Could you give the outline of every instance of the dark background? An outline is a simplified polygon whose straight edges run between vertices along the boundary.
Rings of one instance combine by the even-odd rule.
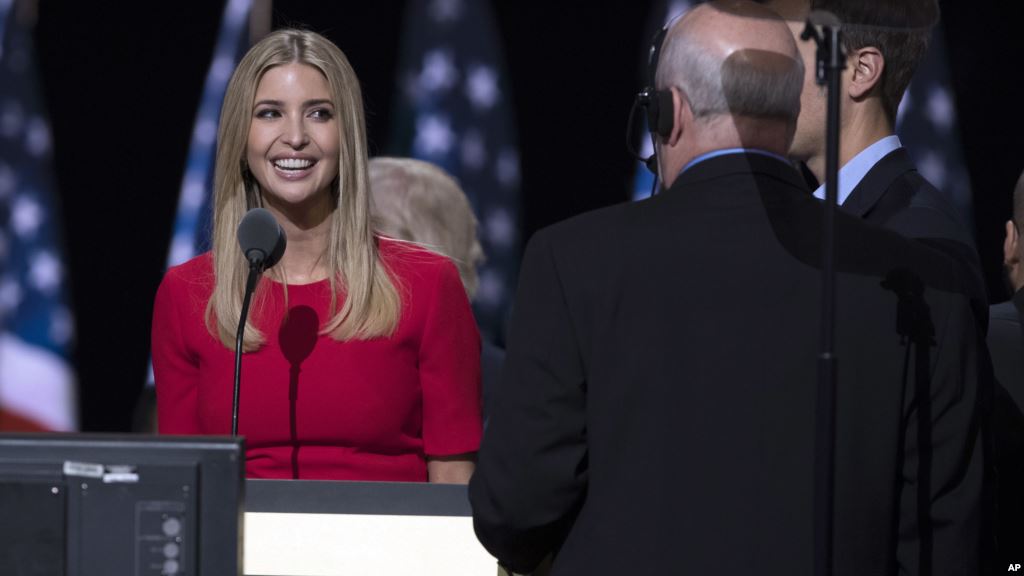
[[[146,378],[152,300],[162,275],[193,123],[224,3],[207,0],[164,2],[61,2],[41,1],[35,38],[52,129],[77,340],[74,356],[79,378],[83,431],[128,431],[135,402]],[[526,239],[539,228],[581,212],[627,199],[634,166],[623,145],[625,119],[639,82],[641,53],[651,2],[634,0],[602,1],[494,2],[518,119],[522,180],[522,237]],[[987,2],[942,2],[944,20],[938,32],[946,35],[964,150],[974,193],[974,224],[993,302],[1007,298],[1000,278],[1002,223],[1009,217],[1013,184],[1024,166],[1024,123],[1019,75],[1024,39],[1016,30],[1022,11]],[[304,24],[331,37],[347,55],[364,85],[371,151],[387,149],[404,1],[342,2],[274,1],[274,24]]]

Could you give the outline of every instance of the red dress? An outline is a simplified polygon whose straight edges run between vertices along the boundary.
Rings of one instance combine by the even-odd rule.
[[[254,299],[250,317],[267,340],[258,351],[243,354],[238,433],[246,438],[246,471],[248,477],[350,480],[427,481],[425,457],[476,452],[480,439],[480,337],[456,268],[448,259],[409,245],[381,239],[380,250],[402,297],[401,320],[393,337],[341,343],[317,332],[328,318],[330,294],[328,281],[288,286],[288,316],[284,316],[284,286],[264,277],[270,289],[262,306]],[[235,353],[207,331],[203,315],[213,288],[212,257],[208,252],[168,271],[156,295],[152,339],[160,433],[230,435]]]

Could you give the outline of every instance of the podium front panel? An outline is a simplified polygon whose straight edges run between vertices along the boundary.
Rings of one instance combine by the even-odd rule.
[[[392,483],[248,480],[246,491],[244,574],[252,576],[318,576],[351,574],[445,576],[496,574],[496,562],[478,542],[475,536],[465,486],[421,483]]]

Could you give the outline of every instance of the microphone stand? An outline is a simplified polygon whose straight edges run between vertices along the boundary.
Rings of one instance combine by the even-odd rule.
[[[252,295],[258,280],[263,270],[263,258],[251,258],[249,265],[249,269],[238,328],[236,335],[234,381],[232,413],[232,436],[237,436],[240,389],[241,367],[242,351],[244,331]]]
[[[836,427],[836,381],[838,362],[834,352],[836,294],[835,285],[834,224],[838,190],[839,132],[839,115],[842,71],[845,67],[845,55],[842,48],[839,21],[833,15],[819,13],[818,17],[812,13],[801,36],[802,40],[814,39],[816,46],[816,80],[819,85],[827,85],[826,176],[822,247],[822,290],[820,328],[820,352],[818,356],[818,392],[816,402],[814,512],[815,553],[814,558],[814,576],[831,576],[833,564],[833,528],[835,469],[834,462]]]

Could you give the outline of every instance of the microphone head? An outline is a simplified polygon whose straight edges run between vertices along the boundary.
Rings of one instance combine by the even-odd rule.
[[[270,212],[262,208],[255,208],[248,211],[238,226],[237,235],[240,247],[250,265],[259,266],[263,269],[268,269],[277,263],[283,255],[286,247],[286,237],[283,230]]]

